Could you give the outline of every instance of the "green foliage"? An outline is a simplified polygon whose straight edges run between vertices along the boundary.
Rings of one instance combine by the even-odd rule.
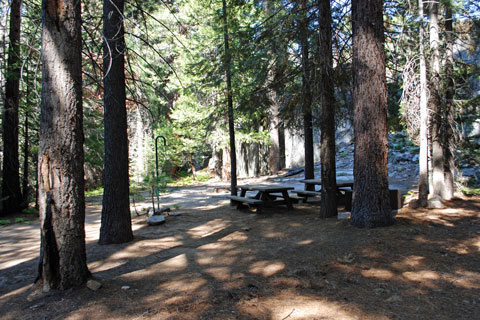
[[[178,175],[178,179],[175,181],[170,182],[168,185],[174,187],[184,186],[193,184],[201,182],[206,182],[212,179],[214,177],[213,176],[205,172],[198,172],[196,175],[196,180],[193,175],[194,174],[183,172],[179,172]]]
[[[86,191],[85,192],[85,196],[88,197],[100,196],[103,195],[104,190],[103,187],[100,187]]]
[[[12,223],[9,219],[1,219],[0,222],[0,226],[8,225]]]
[[[460,188],[462,189],[461,190],[464,194],[469,196],[474,195],[480,195],[480,188],[472,188],[464,186]]]
[[[22,212],[26,214],[31,214],[38,215],[39,213],[38,209],[34,207],[30,207],[23,209],[23,211]]]

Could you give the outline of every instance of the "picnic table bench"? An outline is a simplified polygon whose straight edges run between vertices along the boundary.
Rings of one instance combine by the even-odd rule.
[[[289,187],[274,185],[242,185],[237,187],[240,189],[240,196],[231,195],[227,196],[235,206],[239,209],[245,206],[245,205],[258,207],[263,206],[267,206],[286,205],[288,210],[293,209],[292,200],[288,194],[288,190],[293,190],[293,187]],[[255,195],[252,197],[247,197],[247,191],[255,192]]]
[[[338,203],[345,206],[345,211],[351,211],[352,204],[353,188],[353,181],[336,181]],[[402,206],[402,199],[400,190],[394,189],[389,189],[390,197],[390,202],[392,210],[399,210]],[[304,197],[305,201],[310,197],[321,196],[321,192],[317,191],[310,191],[303,190],[299,191],[293,191],[300,196]],[[314,186],[322,184],[320,179],[307,179],[303,180],[299,180],[307,185],[314,185]]]

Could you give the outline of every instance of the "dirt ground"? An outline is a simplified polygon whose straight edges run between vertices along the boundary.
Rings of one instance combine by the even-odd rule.
[[[143,216],[133,218],[135,240],[128,244],[101,246],[97,244],[101,206],[97,203],[88,203],[86,225],[88,266],[94,277],[103,284],[97,292],[84,287],[61,292],[43,293],[38,285],[31,285],[35,278],[39,244],[38,222],[8,225],[0,228],[0,319],[272,319],[276,320],[293,319],[480,319],[480,197],[460,197],[448,203],[445,209],[428,210],[403,208],[397,215],[397,223],[392,227],[373,229],[357,229],[350,226],[348,220],[320,219],[318,205],[296,205],[295,210],[269,209],[259,213],[234,210],[219,194],[215,201],[192,199],[198,204],[176,210],[182,215],[168,217],[164,225],[152,227],[147,225]]]

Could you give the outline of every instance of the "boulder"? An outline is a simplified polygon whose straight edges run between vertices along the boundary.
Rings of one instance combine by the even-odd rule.
[[[154,215],[152,216],[150,216],[147,220],[147,224],[153,226],[162,224],[166,221],[164,216]]]
[[[90,279],[91,280],[88,280],[86,285],[87,287],[88,288],[93,291],[96,291],[101,288],[102,284],[98,281]]]

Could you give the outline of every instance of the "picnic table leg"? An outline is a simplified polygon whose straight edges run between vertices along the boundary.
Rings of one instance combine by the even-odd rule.
[[[284,190],[286,191],[282,191],[282,194],[288,210],[292,210],[293,208],[293,206],[290,198],[288,194],[288,191]]]

